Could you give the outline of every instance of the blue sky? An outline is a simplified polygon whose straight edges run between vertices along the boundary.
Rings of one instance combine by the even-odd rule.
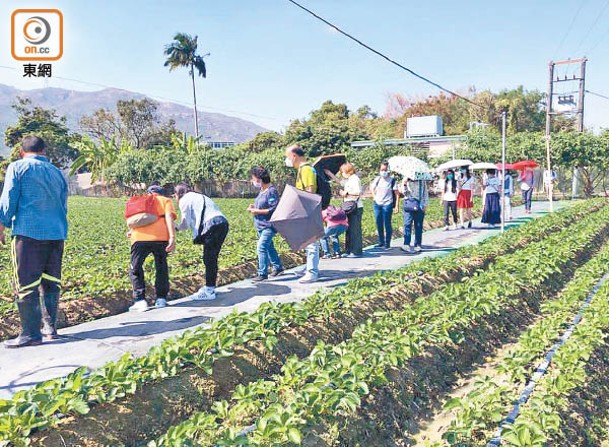
[[[199,35],[200,53],[207,53],[208,78],[197,80],[199,106],[202,110],[221,112],[251,120],[265,127],[280,130],[293,119],[304,117],[326,99],[347,103],[352,110],[366,103],[380,114],[384,112],[387,95],[395,91],[410,96],[425,96],[438,91],[361,48],[284,0],[120,0],[36,0],[3,0],[0,4],[0,66],[13,67],[17,70],[0,68],[0,82],[25,89],[51,86],[81,90],[95,90],[99,87],[59,79],[43,80],[23,79],[21,64],[10,57],[10,14],[16,8],[58,8],[63,12],[65,33],[64,57],[54,64],[54,75],[145,93],[157,99],[171,99],[190,104],[192,96],[187,70],[169,72],[163,65],[163,48],[177,31]],[[478,1],[302,0],[305,5],[407,66],[452,90],[463,91],[469,86],[497,91],[523,84],[525,88],[546,90],[548,61],[585,56],[589,57],[587,89],[609,96],[609,0]],[[586,125],[594,128],[609,127],[609,101],[589,95],[586,99]]]

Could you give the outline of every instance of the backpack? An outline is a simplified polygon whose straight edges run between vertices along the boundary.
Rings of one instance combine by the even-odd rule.
[[[131,197],[127,202],[124,214],[127,224],[129,228],[137,228],[149,225],[157,221],[159,217],[156,196],[152,194],[148,195]]]
[[[316,175],[316,179],[317,187],[316,194],[321,195],[321,206],[322,210],[326,209],[330,204],[332,196],[332,191],[329,180],[325,174],[320,169],[319,171],[311,166]],[[300,173],[302,168],[298,169],[298,177],[300,177]]]
[[[347,218],[346,213],[343,209],[332,205],[329,205],[326,209],[326,215],[328,219],[329,220],[333,222],[338,222],[343,221]]]

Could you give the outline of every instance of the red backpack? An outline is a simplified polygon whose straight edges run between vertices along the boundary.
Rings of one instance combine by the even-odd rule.
[[[157,221],[159,217],[156,196],[152,194],[148,194],[144,196],[134,196],[129,199],[126,205],[124,216],[127,221],[127,225],[131,228],[137,228],[152,224]]]

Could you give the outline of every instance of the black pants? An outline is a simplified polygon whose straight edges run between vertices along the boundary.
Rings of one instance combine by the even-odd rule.
[[[167,260],[168,253],[165,251],[169,241],[138,241],[131,245],[131,261],[129,273],[133,291],[133,300],[137,301],[145,299],[145,279],[143,265],[149,254],[153,254],[155,263],[155,268],[156,272],[155,279],[156,298],[167,298],[169,291],[169,272]]]
[[[13,281],[18,300],[39,300],[39,286],[44,293],[50,292],[55,293],[60,291],[62,263],[64,248],[64,240],[52,241],[37,240],[22,236],[15,236],[12,240],[12,253],[14,276]]]
[[[358,207],[355,211],[348,215],[348,227],[345,239],[345,251],[360,256],[363,250],[362,231],[362,222],[363,208]]]
[[[225,221],[211,226],[205,234],[203,243],[204,247],[203,259],[205,267],[206,282],[206,286],[211,287],[216,287],[218,268],[218,260],[221,249],[229,230],[229,225],[227,221]]]
[[[449,210],[452,214],[453,218],[453,224],[456,225],[457,223],[457,202],[455,201],[443,201],[444,213],[444,222],[445,226],[449,226]]]

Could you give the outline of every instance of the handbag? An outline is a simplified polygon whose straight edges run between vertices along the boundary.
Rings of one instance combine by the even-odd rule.
[[[403,201],[403,210],[407,212],[417,212],[421,210],[420,202],[418,199],[414,198],[408,198]]]
[[[205,195],[201,194],[203,198],[203,207],[201,215],[200,224],[198,229],[197,236],[193,238],[193,244],[198,245],[203,245],[205,242],[205,233],[203,232],[204,226],[204,219],[206,208],[206,200]]]
[[[347,216],[348,215],[353,214],[357,209],[358,206],[357,201],[353,201],[349,200],[350,201],[346,201],[342,202],[341,207]]]

